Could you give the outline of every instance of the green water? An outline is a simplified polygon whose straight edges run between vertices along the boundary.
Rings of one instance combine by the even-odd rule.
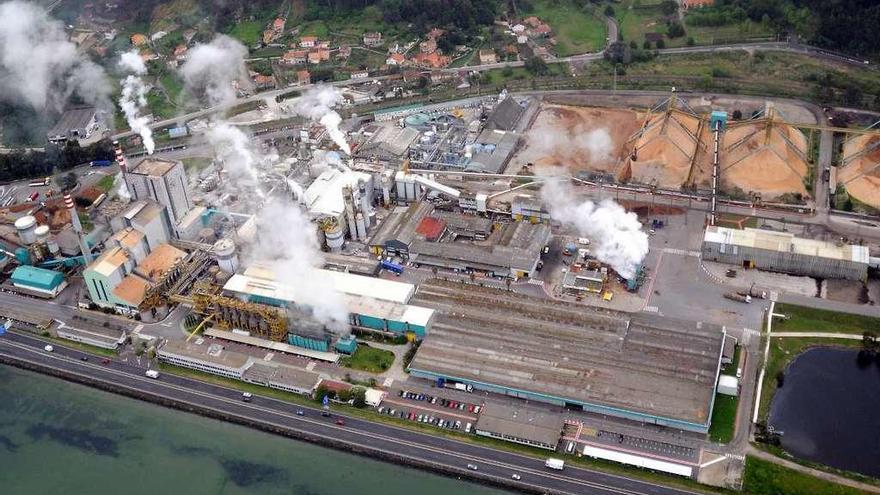
[[[52,378],[0,365],[0,493],[7,495],[147,494],[152,495],[200,494],[381,495],[411,494],[424,495],[501,495],[501,491],[307,444],[117,396]]]

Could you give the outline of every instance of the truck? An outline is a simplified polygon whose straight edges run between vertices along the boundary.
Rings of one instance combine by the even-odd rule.
[[[381,268],[389,271],[398,275],[402,274],[404,270],[403,266],[399,264],[384,259],[381,263]]]
[[[751,298],[766,299],[767,297],[767,292],[756,288],[754,283],[752,284],[748,291],[742,290],[736,293],[742,296],[750,296]]]
[[[466,391],[471,393],[473,389],[472,385],[460,383],[454,383],[451,388],[458,390]]]
[[[545,467],[556,470],[563,470],[564,466],[564,461],[560,459],[552,458],[548,458],[545,463]]]
[[[145,376],[146,376],[153,379],[158,379],[159,375],[159,372],[155,370],[151,369],[145,372]]]
[[[748,295],[744,295],[736,292],[732,292],[730,293],[725,293],[723,296],[724,298],[735,301],[745,303],[750,303],[752,298]]]
[[[108,167],[113,163],[109,160],[95,160],[90,162],[90,167]]]

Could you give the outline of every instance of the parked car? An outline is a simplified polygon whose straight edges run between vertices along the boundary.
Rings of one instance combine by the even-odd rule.
[[[478,466],[474,464],[468,464],[467,467],[468,469],[476,471],[478,470]]]
[[[340,419],[342,418],[338,419],[337,418],[336,424],[344,427],[345,423],[344,419]]]
[[[302,410],[297,410],[296,413],[299,416],[304,416],[304,411]]]

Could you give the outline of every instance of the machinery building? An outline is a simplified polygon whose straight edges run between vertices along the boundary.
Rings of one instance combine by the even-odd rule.
[[[366,240],[368,230],[375,221],[375,215],[372,209],[374,188],[372,175],[366,173],[350,170],[344,171],[332,169],[323,172],[305,191],[304,202],[311,218],[317,220],[325,241],[333,252],[342,247],[343,237],[346,233],[353,240]]]
[[[183,219],[192,207],[187,188],[187,179],[182,162],[151,158],[146,158],[135,166],[128,169],[124,175],[128,190],[134,200],[152,200],[166,207],[171,221],[175,225]]]
[[[121,214],[110,220],[111,227],[114,232],[119,232],[129,228],[141,232],[149,250],[155,249],[158,245],[168,242],[172,237],[173,228],[165,206],[155,201],[147,199],[135,201],[131,203],[127,209]]]
[[[851,245],[840,242],[830,242],[796,237],[791,233],[749,228],[741,230],[715,226],[709,226],[706,230],[702,247],[702,259],[735,265],[745,268],[755,268],[771,271],[822,278],[833,278],[865,281],[869,264],[869,250],[867,246]]]
[[[91,138],[94,134],[100,130],[101,124],[97,111],[94,107],[79,107],[65,110],[57,122],[47,133],[47,140],[51,143],[62,144],[69,140],[75,140],[79,141]]]
[[[561,414],[519,405],[505,405],[489,402],[483,408],[475,427],[475,431],[477,435],[490,437],[540,448],[555,451],[563,431],[564,420]]]
[[[67,285],[61,272],[25,265],[15,267],[10,279],[14,287],[18,289],[22,289],[22,292],[40,297],[53,298],[59,294]]]
[[[589,311],[577,304],[528,296],[471,284],[433,279],[422,284],[412,302],[435,310],[440,313],[409,366],[410,375],[434,381],[438,379],[470,385],[476,389],[651,424],[704,433],[709,429],[725,332],[722,326],[635,314]]]
[[[418,265],[424,265],[459,271],[477,271],[486,272],[494,276],[517,278],[533,276],[539,264],[542,249],[549,242],[551,235],[550,227],[545,224],[534,224],[526,222],[494,223],[489,219],[474,215],[435,211],[430,203],[417,202],[404,209],[398,208],[380,227],[370,241],[371,252],[378,255],[387,254],[401,256]]]

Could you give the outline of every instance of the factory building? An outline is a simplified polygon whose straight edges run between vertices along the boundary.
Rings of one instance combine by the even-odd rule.
[[[73,140],[82,141],[90,138],[101,129],[101,123],[97,112],[94,107],[80,107],[65,110],[57,122],[47,133],[47,139],[50,143],[63,144],[68,140]]]
[[[410,127],[382,126],[374,126],[371,130],[372,134],[366,142],[357,149],[356,153],[357,159],[389,165],[396,165],[402,163],[407,156],[409,150],[419,137],[420,133],[417,129]]]
[[[18,267],[13,271],[10,280],[14,287],[21,289],[25,292],[40,297],[53,298],[59,294],[67,285],[62,274],[56,271],[30,266],[24,265]]]
[[[170,218],[165,206],[152,200],[135,201],[121,214],[111,219],[110,223],[114,233],[130,228],[143,234],[148,250],[154,249],[159,245],[168,242],[172,237],[173,231]]]
[[[134,200],[152,200],[166,207],[172,224],[176,224],[182,220],[192,207],[187,188],[185,171],[182,162],[151,158],[147,158],[125,172],[125,179],[128,190]]]
[[[564,424],[564,420],[561,414],[522,406],[506,405],[491,403],[486,403],[475,426],[475,431],[477,435],[494,438],[553,451],[555,450],[562,435]]]
[[[644,423],[703,433],[709,429],[725,331],[721,326],[646,315],[587,311],[578,304],[540,298],[467,284],[434,279],[423,283],[412,301],[416,304],[435,309],[439,314],[408,368],[411,375],[435,381],[439,379],[470,385],[476,389]]]
[[[551,220],[550,214],[545,209],[542,201],[538,198],[531,195],[520,194],[515,197],[511,204],[511,214],[514,220],[519,221],[528,221],[532,223],[547,222]]]
[[[304,202],[311,218],[318,221],[327,243],[332,249],[341,247],[342,238],[337,235],[347,233],[350,238],[356,240],[366,240],[368,230],[375,221],[372,208],[374,189],[372,176],[366,173],[348,170],[343,172],[336,169],[331,169],[322,173],[305,191]]]
[[[173,340],[168,340],[156,351],[159,361],[233,379],[241,379],[245,371],[252,363],[251,359],[245,354],[225,350],[224,346],[219,343],[207,343],[201,338],[192,343]]]
[[[564,289],[568,292],[577,295],[581,295],[585,293],[598,293],[602,292],[607,276],[604,270],[583,270],[577,272],[570,270],[565,273],[562,284]]]
[[[377,255],[390,255],[401,256],[418,265],[424,265],[459,271],[483,271],[495,276],[517,278],[533,276],[538,266],[542,249],[549,241],[551,234],[549,225],[520,222],[494,225],[490,220],[478,216],[435,211],[430,203],[416,202],[405,208],[398,208],[385,221],[370,240],[371,252]]]
[[[833,278],[865,281],[869,264],[869,251],[867,246],[852,245],[796,237],[790,233],[748,228],[741,230],[715,226],[709,226],[706,230],[702,247],[702,259],[730,264],[746,268],[755,268],[771,271],[822,278]]]

